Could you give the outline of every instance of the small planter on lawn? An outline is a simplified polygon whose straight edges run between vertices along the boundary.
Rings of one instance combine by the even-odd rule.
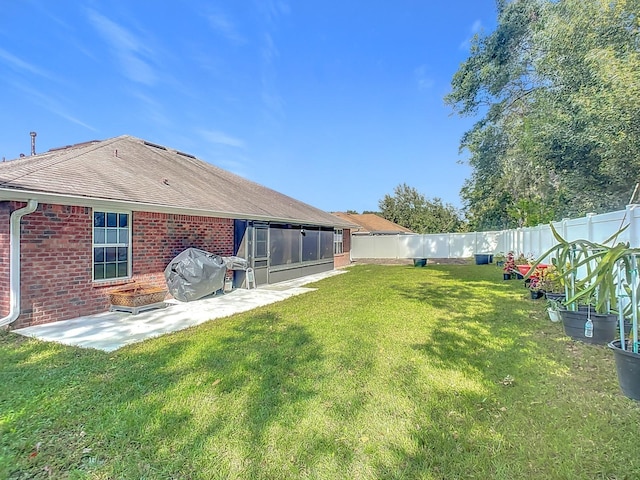
[[[542,298],[544,294],[545,293],[539,290],[530,290],[530,298],[534,300]]]
[[[555,309],[550,307],[551,308],[547,308],[548,315],[550,320],[555,323],[559,322],[561,320],[559,311]]]
[[[478,253],[480,254],[475,254],[475,261],[476,265],[483,265],[492,263],[493,259],[493,254],[485,253]]]

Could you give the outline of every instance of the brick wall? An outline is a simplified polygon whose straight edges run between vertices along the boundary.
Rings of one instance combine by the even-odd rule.
[[[338,268],[346,266],[350,264],[351,231],[348,229],[343,229],[343,253],[334,255],[334,267]]]
[[[182,251],[190,247],[198,248],[214,254],[225,256],[233,256],[233,220],[229,219],[214,218],[179,215],[171,215],[143,212],[134,212],[133,219],[133,274],[135,279],[161,286],[165,285],[164,270],[169,261]]]
[[[22,218],[21,315],[11,327],[16,328],[66,319],[107,311],[109,306],[108,294],[113,288],[132,281],[141,281],[164,287],[164,268],[172,258],[187,247],[197,247],[215,254],[233,255],[233,220],[215,218],[136,212],[132,216],[132,256],[133,278],[125,281],[119,280],[104,283],[92,282],[92,208],[55,205],[39,205],[37,211]],[[0,285],[7,285],[2,291],[8,292],[8,248],[3,241],[0,251],[2,261]],[[0,235],[8,235],[8,211],[22,206],[14,205],[0,209]],[[8,312],[8,295],[3,295],[1,306]]]
[[[9,261],[10,241],[9,237],[10,225],[10,214],[12,210],[11,205],[7,202],[0,202],[0,319],[9,313],[10,303],[10,278]]]

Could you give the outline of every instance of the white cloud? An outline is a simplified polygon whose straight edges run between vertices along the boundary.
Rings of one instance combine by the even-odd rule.
[[[223,13],[215,13],[207,15],[207,19],[212,28],[219,34],[234,44],[242,44],[246,43],[246,39],[239,33],[234,23]]]
[[[241,139],[232,136],[220,131],[216,130],[199,130],[200,135],[209,142],[213,143],[232,147],[237,148],[245,148],[245,142]]]
[[[152,52],[143,41],[138,38],[132,33],[116,23],[93,10],[88,11],[89,20],[113,50],[121,65],[126,76],[133,81],[147,85],[151,85],[155,84],[157,80],[157,76],[154,70],[150,65],[147,59],[152,56]]]
[[[261,47],[262,65],[262,72],[261,77],[262,87],[261,96],[267,117],[274,118],[282,116],[284,112],[284,103],[282,98],[277,89],[277,71],[275,61],[279,54],[277,47],[271,35],[267,32],[264,37],[264,41]]]
[[[273,62],[275,58],[279,56],[279,52],[272,37],[268,32],[264,37],[265,40],[261,48],[262,57],[265,62],[265,64],[269,65]]]
[[[19,58],[5,50],[0,47],[0,58],[6,62],[15,70],[22,71],[26,71],[33,74],[49,79],[53,79],[53,75]]]
[[[471,44],[471,40],[474,36],[483,32],[484,28],[482,22],[478,18],[472,25],[470,31],[470,37],[460,44],[460,50],[469,50]]]
[[[430,89],[434,84],[434,80],[428,74],[426,65],[422,65],[414,70],[414,73],[419,89],[422,90]]]
[[[151,123],[165,127],[170,127],[172,124],[169,117],[165,114],[165,110],[163,105],[155,99],[147,95],[140,91],[131,89],[129,92],[133,97],[139,100],[144,113],[144,118],[148,120]]]
[[[291,11],[290,5],[286,1],[282,0],[258,0],[256,6],[261,11],[268,23],[272,24],[276,23],[280,16],[289,15]]]
[[[14,83],[12,85],[26,94],[26,98],[35,104],[70,122],[74,123],[92,131],[97,131],[97,129],[73,116],[62,104],[68,102],[61,102],[50,96],[44,94],[37,90],[28,87],[23,83]]]

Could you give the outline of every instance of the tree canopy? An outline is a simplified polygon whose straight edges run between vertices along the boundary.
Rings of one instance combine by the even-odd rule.
[[[414,188],[404,183],[395,187],[393,195],[386,194],[379,202],[380,214],[384,218],[407,228],[416,233],[431,233],[454,232],[462,231],[465,227],[458,211],[453,205],[443,203],[441,199],[437,197],[429,200]]]
[[[461,195],[471,229],[488,229],[535,225],[564,217],[623,208],[628,201],[640,174],[640,0],[497,0],[498,25],[494,32],[474,37],[469,56],[452,78],[452,90],[444,99],[459,115],[476,115],[480,118],[461,140],[460,149],[468,151],[472,173],[463,186]]]

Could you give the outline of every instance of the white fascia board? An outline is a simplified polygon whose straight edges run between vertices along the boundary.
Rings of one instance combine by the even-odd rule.
[[[275,217],[234,212],[223,212],[204,209],[179,207],[175,206],[99,198],[23,190],[0,188],[0,201],[19,201],[26,202],[30,199],[35,199],[41,204],[55,204],[60,205],[89,207],[103,210],[134,211],[196,216],[246,220],[252,220],[290,224],[313,225],[332,227],[337,225],[330,223],[313,223],[308,220]]]

